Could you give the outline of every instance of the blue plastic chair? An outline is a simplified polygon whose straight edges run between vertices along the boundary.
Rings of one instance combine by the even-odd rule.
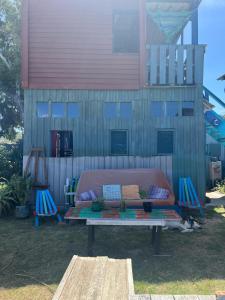
[[[197,195],[197,194],[191,179],[192,178],[189,177],[185,178],[179,178],[179,199],[178,203],[181,208],[198,209],[202,217],[205,217],[204,211],[202,203]]]
[[[52,197],[48,189],[44,190],[37,190],[36,195],[36,201],[35,220],[35,226],[38,227],[39,225],[39,217],[47,217],[54,216],[56,215],[59,222],[62,222],[62,219],[60,215]]]

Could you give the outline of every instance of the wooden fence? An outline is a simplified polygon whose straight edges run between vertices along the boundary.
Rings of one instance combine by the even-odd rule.
[[[203,84],[203,75],[204,59],[205,45],[153,45],[151,46],[147,46],[148,51],[147,66],[147,78],[146,82],[150,85],[188,85]]]
[[[171,183],[172,184],[172,156],[156,156],[148,157],[126,156],[117,156],[113,157],[111,156],[109,157],[77,157],[55,158],[49,157],[46,159],[47,165],[48,178],[51,192],[54,198],[57,205],[64,205],[64,186],[67,177],[70,178],[79,177],[82,171],[86,170],[101,169],[112,169],[135,168],[158,168],[162,170],[166,175]],[[40,158],[39,165],[39,172],[38,176],[40,183],[44,183],[43,168],[42,160]],[[34,176],[34,159],[32,159],[29,172]],[[23,165],[25,169],[28,156],[24,156],[23,161]]]

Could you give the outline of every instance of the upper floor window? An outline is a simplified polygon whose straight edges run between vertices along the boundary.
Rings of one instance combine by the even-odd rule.
[[[115,11],[113,14],[113,51],[117,53],[135,53],[139,52],[139,20],[138,13],[134,11]]]
[[[131,117],[132,113],[132,103],[130,102],[121,102],[120,105],[120,117],[123,118],[127,118],[127,119]]]
[[[55,118],[61,118],[65,117],[65,107],[64,103],[57,102],[53,102],[51,107],[52,117]]]
[[[68,118],[78,118],[80,114],[80,107],[79,103],[75,103],[75,102],[73,103],[67,103],[67,114]]]
[[[194,114],[194,101],[186,101],[182,102],[182,116],[193,116]]]
[[[45,118],[49,117],[49,106],[48,102],[38,102],[37,105],[37,117],[40,118]]]
[[[155,117],[163,117],[164,115],[164,102],[160,101],[153,101],[152,100],[150,109],[151,111],[151,115]]]
[[[179,103],[175,101],[170,101],[166,102],[166,116],[171,117],[175,117],[179,116]]]
[[[104,105],[104,115],[106,118],[110,118],[110,119],[118,117],[120,118],[129,119],[132,115],[132,102],[105,102]]]

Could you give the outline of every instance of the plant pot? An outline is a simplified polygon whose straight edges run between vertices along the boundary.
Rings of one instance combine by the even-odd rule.
[[[24,219],[28,217],[29,217],[29,207],[26,205],[22,205],[20,206],[16,206],[15,215],[16,218],[20,219]]]
[[[152,203],[150,202],[143,202],[143,207],[145,212],[150,212],[148,213],[152,212]]]
[[[99,212],[103,210],[104,206],[104,204],[102,203],[96,202],[92,202],[92,206],[91,207],[92,211],[97,212]]]

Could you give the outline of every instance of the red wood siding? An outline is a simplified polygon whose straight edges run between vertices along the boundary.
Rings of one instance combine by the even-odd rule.
[[[138,0],[31,0],[29,1],[28,36],[28,48],[29,52],[28,67],[28,88],[45,88],[96,89],[135,89],[139,88],[140,82],[139,74],[140,68],[139,54],[116,54],[112,52],[112,13],[113,9],[139,9]],[[26,62],[26,55],[23,55],[23,66]],[[22,74],[24,80],[26,74]]]

